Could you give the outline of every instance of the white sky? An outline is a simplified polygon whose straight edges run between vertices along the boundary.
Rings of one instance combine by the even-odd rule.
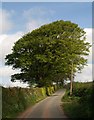
[[[11,16],[16,12],[14,11],[13,10],[9,12],[10,11],[4,10],[0,10],[0,17],[3,12],[2,20],[3,18],[3,25],[1,19],[0,20],[0,27],[4,26],[3,27],[3,35],[1,32],[0,37],[0,52],[1,50],[0,55],[0,84],[2,84],[4,86],[21,86],[25,87],[26,85],[19,82],[13,83],[10,81],[10,76],[13,74],[19,72],[16,70],[12,70],[12,68],[4,65],[5,63],[5,59],[4,59],[7,54],[11,53],[11,50],[15,42],[26,32],[34,29],[47,22],[49,22],[49,20],[48,19],[44,19],[41,21],[38,19],[34,20],[32,16],[31,18],[31,9],[28,9],[30,10],[24,12],[24,14],[27,18],[28,17],[27,21],[25,25],[26,30],[19,30],[13,33],[9,34],[6,32],[13,29],[15,25],[16,24],[12,22]],[[78,74],[77,75],[75,79],[75,81],[83,81],[81,82],[90,81],[92,80],[92,48],[90,51],[90,55],[88,57],[88,66],[87,66],[83,69],[81,74],[76,73]],[[85,28],[84,30],[86,31],[87,39],[87,41],[91,43],[92,45],[92,29],[90,28]],[[46,14],[45,10],[43,13],[40,14]],[[39,14],[37,15],[40,16],[38,11],[35,12]],[[52,15],[53,14],[52,11],[50,11]]]

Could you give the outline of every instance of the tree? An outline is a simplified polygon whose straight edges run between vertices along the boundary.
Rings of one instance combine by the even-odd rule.
[[[20,69],[21,71],[21,73],[13,75],[12,74],[12,78],[13,82],[15,79],[20,79],[25,82],[26,81],[28,81],[30,83],[34,82],[34,81],[41,86],[43,86],[46,84],[50,84],[59,77],[61,81],[64,80],[60,78],[60,76],[63,76],[63,78],[69,78],[71,82],[71,93],[72,91],[72,86],[73,76],[77,70],[81,70],[86,63],[87,60],[82,56],[84,55],[88,55],[89,51],[90,44],[87,42],[85,42],[85,38],[86,39],[84,30],[80,28],[77,24],[71,23],[70,21],[66,21],[60,20],[40,27],[40,28],[37,29],[32,31],[33,32],[28,33],[18,40],[15,44],[12,50],[13,52],[10,54],[6,56],[6,65],[12,65],[14,69]],[[55,80],[54,78],[55,75]]]

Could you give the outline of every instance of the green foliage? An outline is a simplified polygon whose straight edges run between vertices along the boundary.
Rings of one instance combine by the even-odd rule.
[[[40,88],[43,90],[41,90],[44,97],[45,97],[46,93],[46,92],[45,88]]]
[[[54,87],[50,86],[48,87],[46,87],[46,93],[49,97],[54,91]]]
[[[91,111],[93,112],[91,114],[93,117],[94,113],[94,82],[93,80],[92,90],[91,99],[90,103],[91,101]]]
[[[73,88],[73,95],[75,96],[82,97],[87,95],[91,95],[92,90],[91,87],[92,89],[92,84],[90,83],[74,83]]]
[[[77,96],[70,96],[70,94],[69,90],[66,90],[66,92],[64,96],[62,97],[62,101],[66,103],[67,102],[68,103],[72,102],[79,101],[80,98]]]
[[[89,110],[87,105],[83,106],[85,105],[81,105],[77,102],[73,102],[71,103],[63,104],[63,108],[66,114],[69,118],[81,119],[85,118],[86,119],[90,119],[91,118],[90,114],[92,114],[90,112],[92,111]]]
[[[3,105],[2,112],[2,117],[5,118],[14,118],[16,117],[27,108],[31,106],[37,102],[43,99],[47,96],[46,91],[46,89],[44,88],[2,88],[2,107]],[[50,90],[48,92],[50,96],[54,91],[55,91],[53,87],[48,87],[50,88],[46,88]]]
[[[6,56],[6,65],[12,65],[14,69],[20,69],[21,71],[21,73],[12,75],[12,81],[17,80],[21,80],[24,82],[28,81],[29,84],[33,82],[35,82],[41,86],[50,85],[51,85],[52,82],[57,80],[62,81],[65,79],[69,78],[70,80],[72,66],[71,65],[72,61],[73,63],[73,72],[74,74],[77,70],[81,70],[82,69],[84,65],[86,65],[87,60],[82,56],[87,55],[88,55],[89,51],[90,44],[89,43],[85,41],[85,34],[84,30],[77,25],[69,21],[65,21],[61,20],[43,26],[25,35],[16,42],[12,50],[13,50],[12,53]]]
[[[63,106],[64,110],[67,115],[71,118],[91,118],[92,116],[92,110],[94,110],[94,108],[92,108],[92,102],[91,98],[92,100],[91,94],[92,96],[92,87],[93,83],[74,83],[73,88],[73,94],[70,98],[69,94],[69,90],[68,89],[65,95],[62,99],[63,103],[64,101]]]

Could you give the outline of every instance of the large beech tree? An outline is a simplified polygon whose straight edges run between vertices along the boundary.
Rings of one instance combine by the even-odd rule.
[[[90,44],[84,40],[86,40],[86,38],[85,31],[76,24],[69,21],[65,21],[61,20],[48,24],[44,25],[39,28],[28,33],[18,40],[13,47],[12,52],[12,53],[7,55],[6,58],[6,65],[12,65],[15,70],[16,68],[21,70],[21,73],[16,74],[12,75],[12,81],[17,80],[27,81],[30,83],[35,82],[42,85],[43,86],[46,84],[51,84],[51,82],[55,80],[59,77],[61,81],[68,78],[70,79],[71,87],[70,91],[72,95],[72,84],[75,73],[83,68],[87,61],[84,57],[84,56],[89,54],[89,50]],[[61,78],[60,76],[62,76],[62,80]]]

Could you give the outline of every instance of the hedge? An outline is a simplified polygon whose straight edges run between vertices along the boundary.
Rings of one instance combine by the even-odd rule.
[[[37,102],[43,99],[48,95],[50,95],[57,89],[55,85],[55,87],[53,86],[49,86],[51,87],[43,88],[16,88],[18,87],[10,88],[2,88],[2,107],[3,105],[2,110],[2,118],[12,118],[16,117],[19,113],[23,112],[24,110],[30,106],[31,106]]]

